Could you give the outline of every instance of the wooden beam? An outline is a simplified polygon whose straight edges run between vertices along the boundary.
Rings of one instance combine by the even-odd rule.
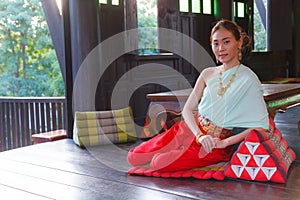
[[[75,80],[76,75],[83,61],[90,52],[95,47],[99,44],[100,40],[100,33],[99,4],[97,0],[70,0],[69,3],[69,12],[70,18],[69,20],[70,26],[72,58],[73,80]]]
[[[63,76],[64,80],[66,78],[64,54],[64,44],[63,25],[63,21],[62,17],[59,12],[58,8],[56,4],[56,0],[40,0],[42,4],[42,6],[45,16],[49,29],[58,60]]]

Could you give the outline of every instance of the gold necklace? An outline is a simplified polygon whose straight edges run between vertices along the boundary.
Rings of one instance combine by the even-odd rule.
[[[222,97],[230,86],[234,80],[236,76],[236,74],[240,66],[240,63],[239,65],[235,71],[232,75],[228,83],[224,86],[223,85],[222,76],[222,72],[223,71],[219,70],[219,88],[217,92],[217,96],[220,97]]]

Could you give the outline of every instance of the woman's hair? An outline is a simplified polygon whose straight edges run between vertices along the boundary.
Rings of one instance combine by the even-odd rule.
[[[241,39],[242,39],[242,44],[241,51],[243,60],[244,59],[250,56],[250,55],[252,51],[252,41],[245,31],[243,31],[241,27],[234,22],[224,19],[219,21],[218,21],[212,29],[210,37],[210,43],[212,43],[212,37],[215,32],[222,28],[224,28],[232,33],[235,38],[237,41]]]

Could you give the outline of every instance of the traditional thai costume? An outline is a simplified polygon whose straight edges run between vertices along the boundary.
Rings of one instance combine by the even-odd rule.
[[[269,129],[269,123],[268,114],[263,96],[261,84],[257,76],[247,66],[241,65],[229,69],[222,73],[222,81],[225,83],[229,81],[234,73],[236,77],[231,85],[221,97],[217,95],[219,87],[219,81],[218,77],[214,77],[208,80],[198,107],[198,111],[195,115],[195,119],[201,131],[205,134],[209,134],[222,140],[231,136],[236,128],[260,128]],[[197,143],[196,138],[187,125],[184,120],[175,124],[168,130],[143,143],[138,146],[131,149],[128,154],[128,161],[132,166],[150,165],[151,170],[162,172],[182,170],[206,166],[223,161],[229,161],[234,151],[233,145],[222,149],[218,148],[214,148],[211,153],[204,154],[202,146]]]

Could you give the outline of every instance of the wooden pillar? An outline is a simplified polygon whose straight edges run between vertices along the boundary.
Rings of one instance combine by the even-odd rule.
[[[268,29],[269,31],[270,39],[269,50],[273,51],[290,50],[292,49],[292,0],[284,0],[286,1],[278,0],[273,0],[269,1],[269,22],[267,26],[269,25]]]
[[[62,1],[62,9],[63,25],[64,45],[64,52],[65,58],[64,56],[65,68],[65,97],[66,99],[64,111],[65,115],[65,128],[67,131],[67,136],[72,139],[73,127],[73,122],[74,122],[72,110],[72,92],[73,88],[72,69],[72,62],[71,47],[70,32],[70,28],[69,17],[70,19],[69,10],[69,0],[64,0],[66,1]]]
[[[56,4],[56,0],[40,0],[45,16],[49,29],[58,60],[64,81],[65,85],[65,94],[66,98],[64,111],[65,115],[64,120],[65,129],[66,129],[69,137],[72,137],[72,126],[73,122],[72,109],[72,87],[73,89],[72,75],[70,43],[69,18],[69,1],[67,0],[62,1],[63,11],[62,15],[60,15],[58,8]],[[70,112],[67,111],[70,110]]]
[[[70,32],[72,61],[73,76],[73,80],[75,80],[76,75],[79,68],[83,61],[93,48],[99,44],[100,38],[100,29],[99,8],[99,4],[98,0],[69,0]]]
[[[300,37],[300,1],[298,0],[293,0],[293,22],[293,47],[294,51],[293,60],[294,61],[293,66],[292,64],[294,70],[293,70],[291,75],[295,77],[300,77]]]
[[[70,139],[72,137],[74,117],[73,119],[73,108],[72,106],[74,81],[75,81],[77,73],[83,61],[93,48],[99,44],[100,38],[100,32],[99,13],[98,0],[64,0],[62,5],[63,9],[63,17],[65,54],[65,70],[66,78],[65,82],[66,92],[66,106],[65,110],[66,116],[66,124],[67,134]]]
[[[47,22],[51,36],[56,53],[57,57],[60,67],[64,80],[65,80],[66,76],[65,71],[64,48],[64,44],[63,23],[63,19],[59,12],[58,8],[56,4],[56,0],[40,0],[42,4],[43,11],[45,15],[45,18]]]
[[[215,7],[215,15],[216,19],[221,20],[219,19],[224,19],[233,20],[233,1],[231,0],[216,0],[214,1]]]
[[[138,27],[137,10],[137,4],[136,0],[124,0],[125,14],[125,30],[127,30],[134,29]]]

